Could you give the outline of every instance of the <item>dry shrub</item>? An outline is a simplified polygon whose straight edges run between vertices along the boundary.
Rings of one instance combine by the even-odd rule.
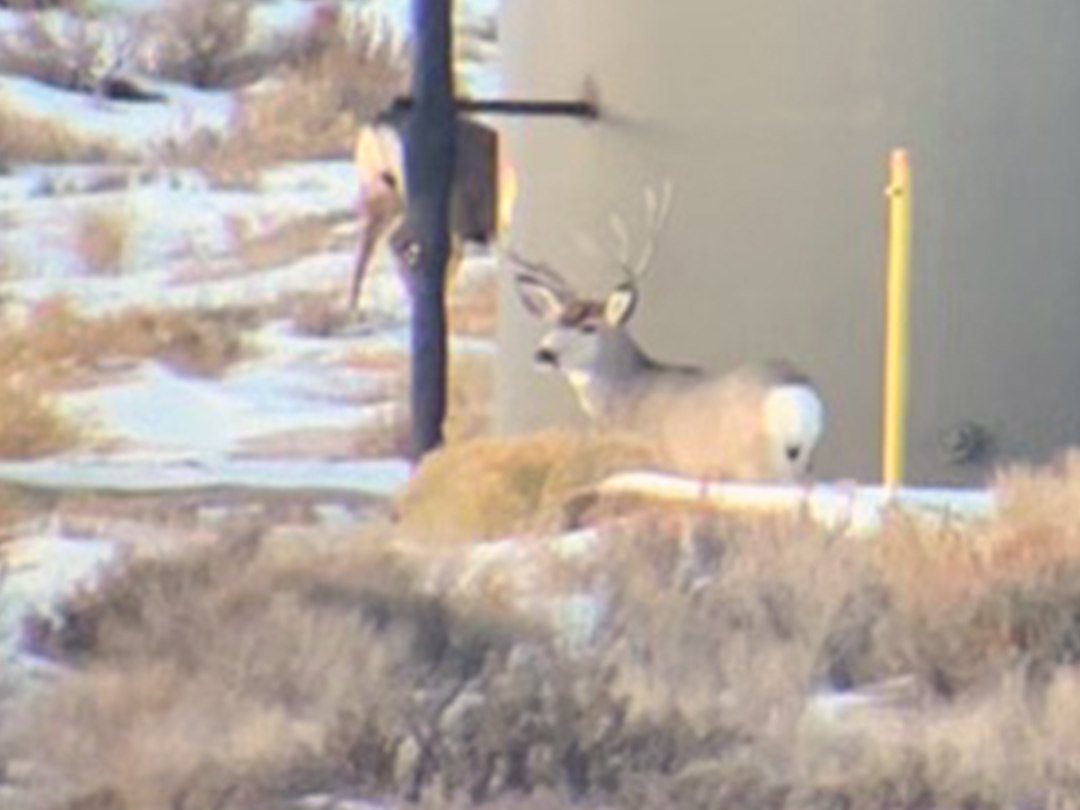
[[[83,11],[85,4],[85,0],[1,0],[0,8],[7,8],[18,11],[66,10],[77,14]]]
[[[131,220],[127,211],[110,207],[94,207],[83,212],[75,222],[74,249],[82,260],[85,271],[94,275],[116,275],[121,272],[128,247],[131,231]]]
[[[290,263],[325,249],[334,228],[343,218],[338,214],[293,217],[269,227],[259,229],[247,220],[232,219],[227,224],[237,258],[248,272],[277,267]]]
[[[475,439],[489,433],[491,428],[494,398],[494,358],[486,353],[463,353],[452,354],[449,381],[447,416],[444,428],[446,441],[451,444]]]
[[[40,622],[34,635],[39,650],[79,665],[24,717],[9,755],[31,752],[43,778],[68,787],[67,797],[110,796],[120,808],[215,807],[253,808],[345,785],[358,796],[484,803],[542,791],[589,804],[624,807],[785,807],[798,786],[794,731],[822,641],[847,593],[858,584],[857,545],[839,541],[798,522],[688,521],[686,536],[671,535],[669,524],[646,520],[609,537],[604,554],[586,565],[582,576],[606,594],[604,618],[585,647],[569,648],[505,604],[489,605],[464,588],[444,597],[421,588],[422,572],[371,545],[313,551],[286,540],[274,547],[253,533],[167,560],[136,561],[66,607],[58,623]]]
[[[42,15],[23,15],[17,37],[8,37],[0,41],[0,65],[5,73],[36,79],[41,82],[68,90],[87,92],[93,89],[101,61],[108,58],[111,44],[105,26],[83,13],[81,8],[67,9],[75,13]]]
[[[865,546],[852,538],[832,536],[810,521],[795,517],[745,519],[694,511],[664,509],[620,524],[614,539],[594,564],[616,608],[609,622],[611,653],[620,657],[620,685],[633,711],[678,713],[704,730],[726,725],[764,735],[779,755],[791,739],[810,687],[822,681],[829,668],[835,635],[854,599],[875,580]]]
[[[0,155],[6,165],[22,162],[63,163],[98,161],[119,161],[129,157],[113,143],[79,135],[71,130],[64,120],[43,118],[29,115],[0,102]]]
[[[84,372],[101,368],[118,359],[156,358],[185,373],[212,375],[220,373],[243,356],[243,332],[252,325],[250,312],[191,309],[158,311],[134,308],[110,315],[94,317],[81,314],[65,299],[53,299],[38,306],[28,324],[22,328],[9,330],[3,337],[7,349],[0,359],[0,378],[46,385],[77,381]]]
[[[882,538],[882,566],[904,597],[935,606],[973,600],[1005,580],[1029,578],[1080,560],[1080,453],[1067,453],[1055,464],[1043,468],[1017,467],[1002,471],[994,485],[998,508],[998,519],[974,523],[955,521],[931,532],[901,515],[893,516]]]
[[[1077,797],[1080,685],[1076,671],[1080,583],[1077,568],[1040,566],[1017,578],[996,570],[986,587],[962,590],[936,614],[901,591],[916,581],[891,576],[876,542],[832,533],[800,517],[743,519],[701,511],[648,509],[600,531],[593,553],[575,556],[572,575],[550,580],[544,593],[552,603],[588,601],[595,617],[583,637],[551,636],[515,606],[454,582],[437,591],[425,555],[396,556],[374,539],[314,548],[281,535],[273,544],[254,532],[172,558],[135,561],[37,627],[38,648],[79,666],[54,684],[16,725],[8,756],[31,754],[41,778],[64,788],[56,799],[106,797],[118,808],[260,808],[334,790],[381,802],[418,799],[426,806],[544,807],[550,799],[630,810],[740,808],[777,810],[1065,807]],[[914,703],[854,700],[810,726],[815,691],[854,647],[879,648],[858,676],[870,682],[896,672],[887,663],[910,665],[919,678],[926,631],[981,661],[982,675]],[[549,436],[533,441],[461,445],[453,475],[418,474],[478,505],[483,488],[499,503],[513,491],[556,490],[530,462],[569,439]],[[1020,507],[971,530],[1002,537],[1036,519],[1036,501],[1054,503],[1074,474],[1058,472],[1031,486]],[[984,617],[1007,627],[1020,657],[985,655],[977,648]],[[447,496],[441,521],[451,528],[458,512]],[[571,456],[595,472],[596,457],[580,451]],[[1052,517],[1048,532],[1067,527],[1069,515]],[[522,552],[543,555],[551,548],[527,543]]]
[[[897,667],[916,672],[944,694],[955,694],[992,680],[1006,667],[1018,664],[1041,671],[1080,660],[1080,502],[1080,456],[1072,452],[1053,465],[1042,469],[1018,468],[1002,473],[997,486],[999,510],[997,518],[930,528],[898,515],[891,521],[877,544],[878,565],[890,596],[890,610],[878,629],[882,639],[877,655],[889,654]]]
[[[352,316],[344,305],[340,296],[310,293],[302,293],[291,297],[287,303],[287,314],[294,330],[299,334],[310,337],[327,338],[339,332],[352,321]]]
[[[250,66],[246,64],[244,49],[249,33],[253,3],[249,0],[170,0],[155,18],[158,35],[157,72],[165,78],[190,84],[202,88],[214,88],[234,85],[244,78],[250,78]]]
[[[631,438],[619,436],[594,436],[554,430],[519,438],[484,438],[452,444],[427,456],[400,502],[402,530],[411,537],[425,542],[458,543],[495,538],[560,522],[565,501],[614,472],[645,466],[653,459],[647,449]]]
[[[27,459],[45,456],[68,450],[77,445],[80,439],[80,433],[73,423],[62,413],[46,394],[37,389],[0,380],[0,459]]]
[[[339,159],[351,156],[359,124],[373,120],[405,86],[405,60],[389,41],[380,41],[360,27],[333,35],[328,44],[313,51],[309,57],[246,89],[241,95],[232,128],[224,140],[179,149],[175,161],[198,164],[224,184],[250,183],[252,176],[265,167],[282,162],[334,158]]]
[[[432,724],[461,690],[507,649],[512,638],[529,638],[525,625],[469,605],[449,605],[418,590],[412,572],[380,551],[338,547],[338,551],[285,553],[264,546],[257,534],[247,534],[179,558],[134,562],[67,607],[60,624],[38,623],[34,635],[39,651],[84,665],[26,717],[16,749],[30,753],[50,783],[69,786],[69,796],[111,795],[125,808],[210,807],[253,807],[257,801],[345,783],[374,790],[406,785],[410,768],[425,782],[430,764],[410,752],[436,731]]]

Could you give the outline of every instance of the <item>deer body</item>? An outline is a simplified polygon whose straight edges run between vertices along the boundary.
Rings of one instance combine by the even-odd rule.
[[[757,481],[796,481],[807,477],[823,427],[825,409],[810,378],[788,361],[774,360],[747,363],[719,376],[694,367],[666,364],[652,359],[626,330],[638,298],[636,281],[643,267],[632,273],[625,256],[619,262],[629,278],[602,300],[581,298],[556,270],[513,256],[522,269],[516,276],[519,295],[528,310],[549,325],[533,357],[539,367],[561,373],[569,381],[583,410],[598,428],[630,433],[650,443],[671,470],[696,477]]]

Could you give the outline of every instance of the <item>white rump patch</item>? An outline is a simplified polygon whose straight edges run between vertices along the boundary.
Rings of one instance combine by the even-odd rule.
[[[791,467],[796,475],[804,473],[808,468],[811,456],[821,435],[824,425],[824,407],[819,396],[811,387],[803,385],[786,385],[772,390],[765,398],[765,428],[778,452],[780,461]],[[794,458],[788,453],[796,453]]]

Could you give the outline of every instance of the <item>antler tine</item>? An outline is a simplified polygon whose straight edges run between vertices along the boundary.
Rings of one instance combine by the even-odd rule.
[[[513,248],[506,250],[506,257],[513,263],[522,268],[524,272],[518,275],[531,277],[532,280],[539,282],[562,298],[568,299],[576,297],[575,291],[562,275],[545,262],[530,260]]]
[[[665,222],[672,206],[674,190],[674,185],[669,177],[662,184],[659,198],[652,186],[646,186],[643,191],[648,224],[651,231],[658,231]]]
[[[616,245],[615,262],[631,283],[636,284],[643,276],[650,264],[655,253],[657,238],[665,223],[670,210],[673,198],[673,185],[669,178],[663,183],[659,197],[653,187],[644,186],[643,194],[646,216],[646,240],[636,261],[631,261],[631,242],[629,232],[624,220],[616,212],[610,215],[609,222]]]

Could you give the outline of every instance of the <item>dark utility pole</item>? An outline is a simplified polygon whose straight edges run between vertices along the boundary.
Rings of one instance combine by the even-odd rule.
[[[446,268],[450,255],[450,203],[457,144],[457,135],[452,40],[453,0],[411,0],[415,48],[412,84],[413,103],[406,123],[405,158],[409,222],[418,247],[412,317],[411,350],[411,455],[415,461],[442,443],[447,400],[448,353],[445,302]]]

